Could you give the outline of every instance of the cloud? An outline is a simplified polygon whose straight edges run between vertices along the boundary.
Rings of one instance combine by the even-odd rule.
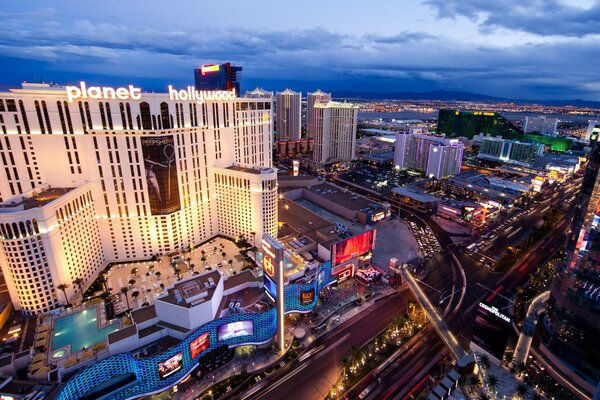
[[[592,5],[585,7],[577,6],[568,1],[564,2],[557,0],[497,0],[493,1],[481,0],[425,0],[424,4],[431,6],[435,9],[439,18],[455,18],[462,16],[478,23],[482,31],[504,28],[511,30],[525,32],[542,36],[554,36],[575,37],[600,34],[597,23],[600,19],[600,1],[596,0]]]
[[[51,8],[19,14],[0,14],[4,21],[0,28],[0,64],[6,59],[0,75],[0,83],[14,83],[44,74],[74,80],[91,76],[107,84],[125,79],[155,86],[149,88],[164,89],[167,83],[188,83],[192,77],[192,69],[205,62],[231,61],[244,67],[242,83],[249,82],[267,87],[271,81],[277,90],[297,83],[299,90],[315,89],[308,84],[339,90],[386,91],[447,89],[470,91],[512,98],[575,97],[599,99],[597,84],[600,72],[591,66],[600,64],[600,42],[590,35],[582,38],[571,37],[513,46],[476,45],[425,32],[400,30],[393,34],[353,34],[336,32],[320,27],[286,30],[278,30],[199,26],[185,29],[166,26],[160,28],[93,21],[89,19],[72,20],[63,19]],[[467,1],[464,7],[450,1],[444,3],[449,17],[464,16],[481,21],[481,2]],[[497,0],[499,10],[507,0]],[[536,0],[524,0],[527,7]],[[22,68],[15,67],[21,59]]]

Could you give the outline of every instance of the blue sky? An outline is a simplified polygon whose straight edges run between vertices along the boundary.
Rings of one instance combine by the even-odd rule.
[[[179,0],[175,1],[134,0],[90,2],[81,0],[31,1],[3,2],[0,15],[0,84],[13,86],[24,80],[66,83],[81,80],[107,85],[134,83],[148,90],[163,91],[168,84],[184,86],[193,82],[193,68],[204,63],[230,61],[243,66],[242,90],[258,86],[273,90],[289,87],[303,91],[320,87],[325,90],[368,92],[459,90],[511,98],[600,100],[600,0],[448,0],[400,1],[384,0],[224,1]]]

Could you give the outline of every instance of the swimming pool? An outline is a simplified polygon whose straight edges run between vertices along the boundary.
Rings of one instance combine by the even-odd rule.
[[[97,320],[97,308],[90,308],[56,320],[54,324],[52,345],[52,349],[58,349],[70,345],[72,353],[79,351],[84,347],[88,348],[107,339],[107,335],[119,329],[118,323],[111,324],[101,329],[98,329]]]

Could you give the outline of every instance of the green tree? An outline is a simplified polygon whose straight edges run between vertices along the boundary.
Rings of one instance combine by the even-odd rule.
[[[494,375],[493,374],[489,374],[487,377],[487,384],[490,389],[492,389],[492,391],[495,391],[499,383],[499,379]]]
[[[64,283],[62,284],[57,285],[57,289],[61,290],[63,292],[65,299],[66,304],[68,304],[69,303],[68,298],[66,293],[66,289],[70,286],[69,285]]]
[[[526,394],[528,393],[529,389],[527,385],[523,383],[519,383],[516,388],[516,394],[523,399],[525,399]]]
[[[128,296],[129,288],[127,287],[122,287],[120,290],[120,291],[124,296],[126,301],[127,307],[127,313],[130,309],[129,300]]]
[[[487,354],[484,354],[480,356],[480,361],[481,365],[484,369],[488,369],[490,366],[490,360]]]
[[[469,376],[469,385],[474,387],[478,387],[481,386],[481,380],[479,376],[474,374]]]
[[[83,302],[84,294],[82,285],[83,283],[83,279],[79,278],[77,278],[73,280],[73,283],[78,286],[79,289],[81,293],[82,299]]]

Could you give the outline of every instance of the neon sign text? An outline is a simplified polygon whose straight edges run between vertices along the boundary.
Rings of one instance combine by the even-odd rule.
[[[86,83],[82,81],[79,86],[65,86],[66,89],[68,102],[73,102],[73,100],[81,98],[86,99],[86,98],[95,99],[118,99],[125,100],[130,99],[137,100],[141,99],[141,88],[137,88],[130,84],[127,88],[123,87],[116,88],[108,87],[94,87],[96,86],[87,87]]]
[[[205,101],[234,100],[236,97],[235,90],[227,91],[201,91],[195,90],[194,86],[188,86],[186,90],[178,90],[174,89],[170,84],[168,87],[169,96],[170,100],[179,101],[195,101],[198,103],[202,103]]]

